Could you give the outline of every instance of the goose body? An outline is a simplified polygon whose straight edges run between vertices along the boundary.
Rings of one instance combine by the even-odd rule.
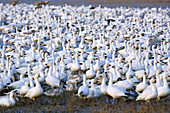
[[[113,98],[115,100],[117,98],[124,97],[122,96],[127,96],[122,89],[118,87],[113,85],[113,83],[112,74],[109,74],[109,78],[110,76],[109,80],[109,84],[107,88],[107,94]]]
[[[36,97],[38,97],[43,94],[43,90],[38,80],[39,75],[37,75],[36,74],[35,79],[36,86],[32,88],[26,93],[25,97],[29,97],[31,99],[35,100]]]
[[[72,72],[76,72],[80,70],[80,68],[81,68],[79,63],[78,60],[78,56],[76,55],[75,59],[75,63],[72,64],[71,69]]]
[[[96,76],[96,72],[95,72],[93,67],[92,60],[90,64],[90,69],[87,71],[86,72],[87,79],[91,79],[95,77]]]
[[[6,86],[16,89],[22,88],[21,87],[25,84],[25,80],[23,78],[24,75],[21,74],[20,76],[20,80],[18,81],[13,82]]]
[[[101,93],[99,89],[100,88],[96,86],[95,88],[94,83],[95,79],[92,79],[91,82],[91,88],[89,88],[89,93],[87,97],[88,98],[93,98],[98,97],[102,94]]]
[[[50,63],[50,67],[47,77],[45,79],[46,83],[53,88],[56,87],[60,87],[60,82],[59,78],[58,78],[52,74],[52,67]]]
[[[25,86],[24,84],[20,89],[20,95],[25,95],[30,89],[31,88],[29,83],[27,82],[25,82]]]
[[[102,84],[100,86],[100,90],[102,95],[108,95],[107,91],[107,87],[108,87],[106,84],[106,75],[104,74],[102,74]]]
[[[86,82],[86,75],[83,75],[83,85],[79,87],[78,92],[78,96],[85,99],[85,97],[86,99],[89,94],[89,90],[88,86]]]
[[[13,92],[12,94],[11,92],[9,96],[0,96],[0,106],[9,107],[10,107],[14,106],[16,102],[15,101]]]
[[[142,100],[149,101],[156,98],[157,96],[158,95],[156,86],[153,84],[154,79],[152,79],[151,78],[150,83],[152,87],[152,89],[142,92],[137,98],[136,100],[139,101],[137,100]]]
[[[163,82],[164,82],[163,86],[159,87],[158,88],[158,94],[157,97],[159,101],[161,97],[165,97],[169,95],[170,95],[170,89],[167,82],[167,79],[166,79],[168,75],[165,75],[163,78]]]
[[[138,93],[142,91],[148,86],[146,78],[146,72],[144,72],[143,77],[143,82],[139,83],[136,87],[136,92]]]

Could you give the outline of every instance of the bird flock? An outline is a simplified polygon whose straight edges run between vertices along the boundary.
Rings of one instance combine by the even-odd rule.
[[[102,96],[111,96],[114,100],[122,97],[138,101],[143,100],[148,102],[153,99],[159,99],[166,97],[170,94],[170,90],[169,86],[170,82],[170,37],[169,33],[170,27],[169,8],[141,8],[121,7],[111,8],[99,6],[95,7],[91,5],[87,6],[74,6],[66,5],[62,6],[46,5],[42,5],[38,8],[31,4],[18,4],[14,5],[4,4],[0,3],[0,93],[0,106],[5,106],[7,107],[14,106],[18,99],[29,98],[36,101],[36,98],[42,95],[51,96],[56,96],[62,94],[63,91],[73,92],[73,95],[77,96],[83,99],[94,98]],[[48,86],[48,90],[43,87]]]

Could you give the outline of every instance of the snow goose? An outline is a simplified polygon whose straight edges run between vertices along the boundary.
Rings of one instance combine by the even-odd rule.
[[[10,95],[8,96],[0,96],[0,106],[10,107],[15,105],[14,93],[10,93]]]
[[[29,81],[31,88],[34,87],[34,80],[33,82],[34,78],[35,77],[31,77],[30,76]]]
[[[96,64],[94,66],[94,70],[96,73],[99,69],[100,72],[101,67],[100,66],[100,62],[98,58],[96,58]]]
[[[29,64],[28,67],[28,78],[31,78],[32,77],[31,70],[31,64]]]
[[[80,69],[81,68],[80,65],[78,61],[78,55],[75,55],[75,60],[71,67],[71,71],[74,72],[78,72]]]
[[[101,93],[97,86],[95,87],[94,85],[95,79],[92,79],[91,82],[91,88],[89,88],[89,93],[87,97],[87,98],[91,98],[98,97],[102,94]]]
[[[162,71],[161,59],[161,55],[158,55],[158,60],[157,69],[161,71]]]
[[[152,87],[152,89],[145,91],[144,91],[137,97],[136,101],[140,100],[144,100],[148,102],[151,100],[156,98],[157,96],[158,95],[156,86],[153,84],[154,80],[155,79],[151,79],[150,82],[150,83]]]
[[[29,83],[27,82],[24,83],[26,84],[21,87],[19,93],[20,91],[20,95],[25,95],[30,89],[31,88]]]
[[[58,71],[60,70],[57,70],[59,74],[60,78],[60,82],[61,81],[65,83],[66,83],[68,77],[66,73],[65,67],[64,66],[61,70],[61,72]]]
[[[70,77],[66,82],[66,84],[74,84],[78,83],[78,84],[82,82],[83,81],[83,77],[79,75],[74,75]]]
[[[44,61],[43,57],[42,59],[41,57],[38,61],[39,65],[33,67],[32,70],[32,74],[34,75],[38,73],[40,69],[44,69],[45,68],[43,63],[41,62]]]
[[[90,64],[90,69],[86,71],[86,73],[87,79],[91,79],[95,77],[96,76],[96,72],[94,70],[93,65],[93,61],[91,61]]]
[[[113,85],[118,87],[121,88],[126,88],[124,89],[128,90],[132,89],[133,85],[133,82],[131,80],[129,75],[125,77],[127,77],[127,80],[119,81],[113,84]]]
[[[40,67],[39,71],[40,77],[38,79],[39,82],[42,83],[45,81],[45,74],[44,73],[45,69],[41,69]]]
[[[35,62],[36,60],[36,51],[35,53],[36,48],[34,47],[33,46],[32,54],[25,55],[27,56],[25,58],[26,62]]]
[[[146,71],[146,77],[149,75],[148,62],[145,62],[145,70],[139,70],[135,72],[136,77],[139,79],[141,79]]]
[[[25,97],[29,97],[31,99],[35,100],[36,97],[38,97],[43,94],[43,90],[38,80],[38,76],[39,77],[41,76],[37,74],[37,76],[36,74],[34,79],[35,79],[36,86],[32,88],[26,93]]]
[[[83,75],[83,85],[79,87],[78,91],[78,95],[79,97],[84,99],[88,97],[87,96],[89,95],[89,90],[88,86],[86,82],[86,75]]]
[[[85,73],[87,69],[85,61],[83,59],[83,62],[79,64],[81,64],[81,70],[84,74]]]
[[[5,68],[3,74],[2,72],[3,78],[2,77],[3,81],[3,85],[5,86],[10,83],[11,83],[11,79],[7,76],[7,72]]]
[[[25,76],[22,74],[20,76],[20,80],[18,81],[13,82],[6,86],[12,88],[17,89],[21,88],[25,83],[25,81],[23,77]]]
[[[132,51],[129,55],[129,56],[126,57],[126,61],[130,61],[135,59],[136,57],[134,50],[135,51],[134,49],[136,48],[133,46],[132,47]]]
[[[106,83],[106,75],[105,74],[101,74],[102,78],[102,82],[100,86],[100,90],[103,96],[104,95],[108,95],[107,92],[107,87],[108,87]]]
[[[149,68],[150,72],[149,70],[149,74],[147,78],[151,78],[156,75],[157,67],[157,63],[159,63],[159,62],[155,60],[154,62],[154,66]]]
[[[163,86],[158,87],[158,96],[157,97],[159,101],[160,99],[160,98],[168,96],[170,93],[170,89],[168,85],[167,80],[168,74],[167,74],[163,76]]]
[[[130,59],[129,64],[129,68],[126,74],[126,76],[132,77],[135,76],[135,72],[133,71],[132,70],[132,61]]]
[[[128,55],[127,48],[127,41],[125,39],[124,44],[124,46],[125,48],[121,50],[118,51],[119,53],[125,57],[129,56]]]
[[[52,73],[52,64],[50,63],[46,64],[50,66],[48,74],[46,78],[45,79],[46,83],[53,88],[56,87],[60,87],[60,82],[59,78],[58,78],[54,75]]]
[[[146,78],[146,72],[144,72],[143,77],[143,82],[139,83],[136,87],[136,92],[139,93],[145,89],[148,85]]]
[[[59,88],[55,89],[51,89],[44,92],[45,95],[48,96],[58,96],[62,94],[63,93],[63,89],[62,88]]]
[[[13,75],[13,71],[11,66],[8,70],[8,77],[12,79],[12,81],[15,81],[15,77]]]
[[[115,66],[112,66],[109,70],[109,74],[113,74],[112,75],[113,82],[118,82],[116,81],[120,78],[119,77],[116,72],[115,70]]]
[[[109,84],[107,88],[107,94],[110,96],[115,100],[117,98],[124,97],[122,96],[127,96],[122,89],[118,87],[113,85],[113,81],[112,74],[109,74]]]

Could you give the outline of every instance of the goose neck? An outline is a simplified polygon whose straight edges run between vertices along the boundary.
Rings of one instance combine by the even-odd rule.
[[[105,86],[106,84],[106,78],[104,74],[104,77],[102,79],[102,84],[100,85]]]
[[[169,87],[168,84],[166,77],[163,77],[164,88],[165,87]]]
[[[143,78],[143,83],[147,83],[146,76],[144,73]]]
[[[83,85],[87,85],[86,80],[86,75],[83,75]]]
[[[36,88],[37,87],[41,87],[40,83],[39,82],[37,77],[35,77]]]
[[[158,64],[154,63],[154,70],[157,70],[157,65]]]
[[[113,77],[111,73],[110,72],[110,76],[108,77],[110,77],[109,82],[109,86],[112,86],[113,84]]]
[[[92,80],[91,83],[91,87],[94,91],[95,89],[94,84],[94,80]]]
[[[155,85],[151,82],[152,90],[152,91],[157,92],[157,89]]]
[[[48,76],[51,76],[52,74],[52,65],[50,65],[49,72],[48,71]]]

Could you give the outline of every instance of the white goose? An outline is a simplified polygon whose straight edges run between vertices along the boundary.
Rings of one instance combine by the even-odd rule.
[[[135,72],[136,77],[139,79],[141,79],[143,77],[144,73],[146,73],[146,77],[149,75],[148,62],[143,63],[145,64],[145,70],[139,70]]]
[[[128,80],[119,81],[113,84],[113,85],[118,87],[121,88],[126,88],[124,89],[128,90],[132,89],[133,85],[132,79],[131,81],[129,74],[127,77],[126,75],[127,79]]]
[[[79,97],[84,99],[88,97],[87,96],[89,95],[89,90],[88,86],[86,82],[86,75],[83,75],[83,85],[79,87],[78,91],[78,95]]]
[[[94,70],[96,73],[99,69],[100,72],[101,67],[100,66],[100,62],[98,58],[94,59],[96,60],[96,64],[94,66]]]
[[[2,74],[3,78],[2,76],[3,82],[4,87],[5,86],[9,83],[11,83],[11,79],[7,76],[7,72],[5,68],[4,71]]]
[[[90,69],[87,71],[86,72],[87,79],[91,79],[95,77],[96,76],[96,72],[94,70],[93,66],[93,62],[91,60],[90,65]]]
[[[39,77],[41,76],[37,74],[34,79],[35,79],[36,86],[32,88],[26,93],[25,97],[29,97],[31,99],[35,100],[36,97],[38,97],[43,94],[43,90],[38,80],[38,76]]]
[[[157,67],[157,63],[159,63],[159,62],[155,60],[154,62],[154,66],[149,68],[150,72],[149,70],[149,74],[147,78],[151,78],[156,75]]]
[[[117,98],[119,98],[123,96],[127,96],[124,92],[123,90],[116,86],[113,86],[113,81],[112,74],[109,74],[109,78],[110,76],[109,80],[109,84],[107,88],[107,92],[109,96],[110,96],[115,100]]]
[[[54,75],[52,73],[52,64],[50,63],[47,64],[50,66],[48,74],[46,78],[45,79],[46,83],[53,88],[56,87],[60,87],[60,82],[59,78],[58,78]]]
[[[156,86],[153,84],[154,80],[155,79],[152,79],[151,78],[150,83],[152,87],[152,89],[145,91],[144,91],[137,97],[136,101],[140,100],[144,100],[148,102],[149,102],[149,100],[155,99],[157,96],[158,95]]]
[[[25,76],[22,74],[20,76],[20,80],[18,81],[13,82],[6,86],[16,89],[17,89],[21,88],[25,83],[25,81],[23,77]]]
[[[20,95],[25,95],[30,89],[31,88],[29,83],[27,82],[25,82],[25,86],[24,84],[20,89]]]
[[[142,91],[148,86],[146,78],[146,72],[144,72],[143,77],[143,82],[139,83],[136,87],[136,92],[139,93]]]
[[[45,74],[44,73],[45,69],[41,69],[40,67],[39,71],[40,77],[38,79],[39,82],[42,83],[45,81]]]
[[[96,88],[94,85],[95,79],[92,79],[91,82],[91,88],[89,88],[89,96],[88,94],[87,98],[91,98],[98,97],[102,94],[101,93],[99,89],[100,88],[96,86]]]
[[[15,105],[14,93],[10,93],[10,95],[8,96],[0,96],[0,106],[9,107],[11,107]]]
[[[135,76],[135,72],[133,71],[132,70],[132,61],[130,59],[129,64],[129,68],[126,74],[126,76],[132,77]]]
[[[39,65],[33,67],[32,69],[33,69],[32,73],[33,75],[38,73],[40,69],[44,69],[44,64],[41,62],[45,60],[41,58],[40,58],[38,61]]]
[[[105,74],[101,74],[102,78],[102,82],[100,86],[100,90],[103,96],[104,95],[108,95],[107,91],[107,87],[108,87],[106,83],[106,75]]]
[[[78,72],[80,69],[81,68],[80,65],[78,61],[78,55],[75,55],[75,60],[71,67],[71,71],[74,72]]]
[[[165,97],[169,95],[170,95],[170,89],[168,85],[167,80],[168,75],[167,74],[163,76],[163,82],[164,82],[163,86],[158,87],[158,96],[157,97],[159,101],[161,97]]]

